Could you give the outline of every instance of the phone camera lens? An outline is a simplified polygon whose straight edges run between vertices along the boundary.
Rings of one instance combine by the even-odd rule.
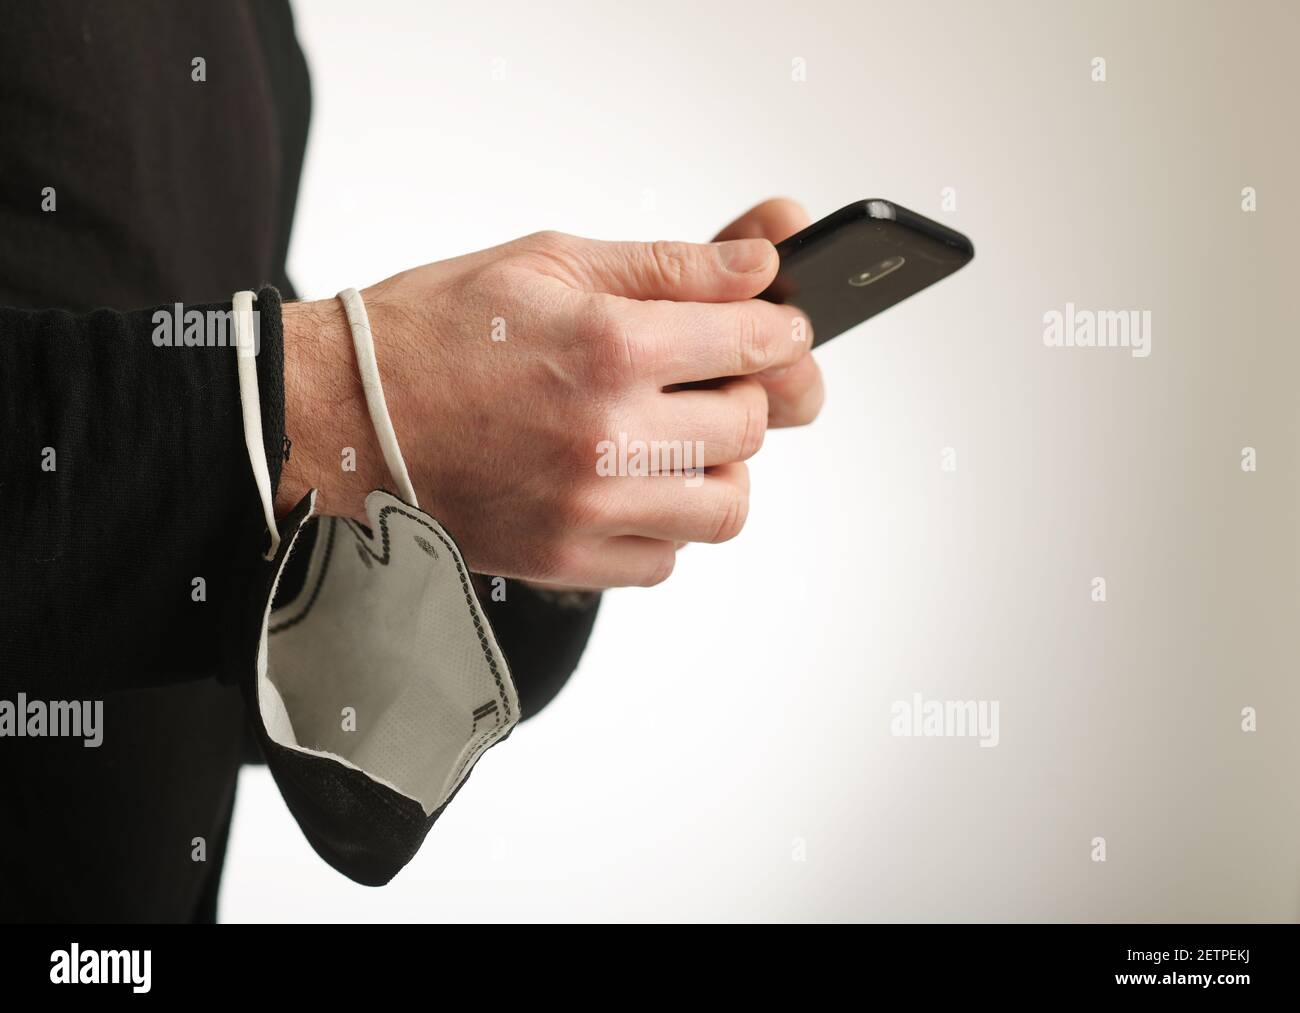
[[[901,256],[891,256],[881,261],[869,269],[852,276],[848,280],[850,285],[856,287],[864,287],[873,283],[902,267],[905,262],[905,258]]]

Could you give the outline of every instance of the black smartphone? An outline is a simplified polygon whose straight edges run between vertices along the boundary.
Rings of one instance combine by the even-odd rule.
[[[758,298],[799,307],[811,320],[814,348],[960,269],[974,257],[973,245],[965,235],[891,202],[872,198],[852,203],[776,245],[781,264],[776,279]]]

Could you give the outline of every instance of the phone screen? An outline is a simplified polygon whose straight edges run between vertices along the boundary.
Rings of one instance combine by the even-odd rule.
[[[810,318],[816,347],[958,270],[974,257],[973,245],[964,235],[889,202],[871,199],[848,206],[777,245],[781,263],[777,278],[759,298],[798,307]]]

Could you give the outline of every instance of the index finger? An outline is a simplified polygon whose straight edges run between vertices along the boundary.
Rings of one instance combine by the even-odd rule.
[[[797,308],[754,299],[727,303],[646,302],[625,304],[622,308],[630,323],[629,341],[644,373],[660,386],[747,375],[790,365],[809,353],[813,339],[811,323]]]

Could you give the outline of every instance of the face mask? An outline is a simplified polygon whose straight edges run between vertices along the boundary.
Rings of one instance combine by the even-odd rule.
[[[384,402],[365,309],[354,289],[340,295],[349,316],[371,418],[400,496],[377,490],[366,497],[367,525],[336,517],[320,518],[299,594],[273,611],[269,598],[263,616],[254,687],[266,745],[287,762],[270,766],[309,839],[320,832],[303,818],[323,816],[333,842],[311,841],[332,861],[367,833],[349,822],[380,823],[389,840],[370,845],[384,850],[368,880],[392,875],[416,849],[438,813],[464,781],[481,754],[508,734],[520,717],[518,698],[505,660],[477,598],[468,569],[452,538],[433,517],[419,510]],[[273,545],[276,583],[316,504],[313,491],[289,520],[283,545]],[[312,813],[314,778],[339,778],[324,794],[343,793],[336,812]],[[263,459],[259,409],[255,391],[256,439],[249,436],[250,456]],[[265,483],[264,506],[270,503],[269,478]]]

